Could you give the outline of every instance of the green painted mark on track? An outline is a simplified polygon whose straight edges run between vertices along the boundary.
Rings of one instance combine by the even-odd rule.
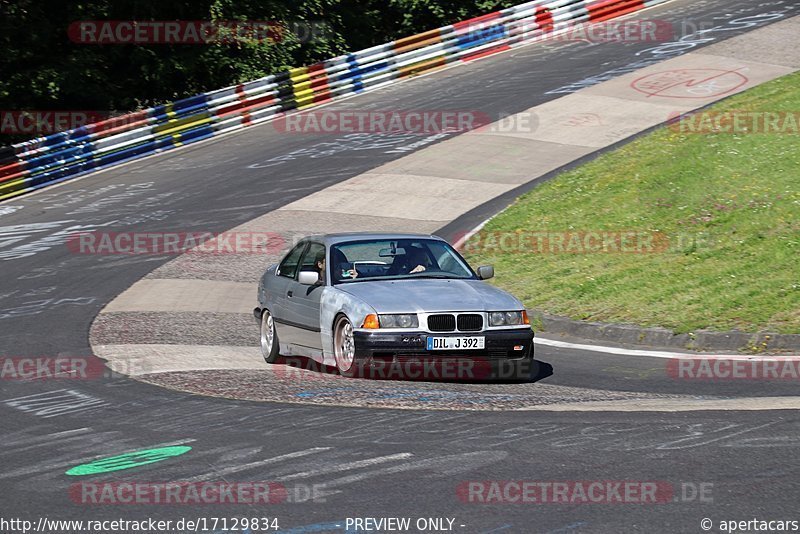
[[[89,463],[76,466],[66,471],[66,475],[78,476],[105,473],[127,469],[158,462],[166,459],[184,454],[192,449],[192,447],[186,446],[172,446],[168,447],[149,449],[97,460]]]

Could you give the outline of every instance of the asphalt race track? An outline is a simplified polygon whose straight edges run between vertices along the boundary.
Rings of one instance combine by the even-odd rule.
[[[30,519],[177,519],[205,517],[277,517],[283,532],[343,532],[346,517],[452,518],[457,532],[547,532],[700,531],[700,520],[799,519],[796,507],[800,421],[794,411],[588,412],[514,411],[515,395],[528,395],[539,383],[469,386],[473,392],[487,387],[499,400],[493,410],[450,410],[440,389],[431,398],[445,409],[396,410],[256,402],[191,395],[116,375],[94,380],[0,381],[2,515]],[[437,141],[395,136],[284,135],[269,124],[132,163],[0,204],[0,260],[4,269],[0,286],[0,344],[3,356],[88,356],[90,325],[102,308],[129,286],[169,260],[169,256],[111,256],[74,254],[62,243],[67,235],[78,230],[220,232]],[[496,119],[562,96],[553,90],[641,61],[652,43],[559,43],[526,47],[333,104],[334,109],[478,110]],[[549,371],[540,383],[560,387],[566,396],[576,387],[601,392],[593,398],[667,399],[673,396],[775,397],[796,395],[796,382],[713,383],[669,380],[662,360],[614,355],[537,345],[537,357]],[[286,486],[288,501],[270,505],[94,505],[74,503],[75,482],[270,481]],[[656,505],[483,504],[467,501],[462,490],[469,481],[517,479],[548,481],[658,481],[675,490]],[[647,17],[710,27],[731,17],[781,11],[788,17],[800,13],[800,4],[791,1],[679,0],[647,12]],[[151,465],[87,477],[66,476],[66,470],[93,460],[146,449],[186,445],[192,451]],[[410,385],[382,382],[374,387],[401,393]],[[743,27],[723,34],[729,38],[752,28]],[[714,487],[704,499],[698,489]]]

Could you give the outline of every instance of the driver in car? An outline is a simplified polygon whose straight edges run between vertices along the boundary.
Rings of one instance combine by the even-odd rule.
[[[427,255],[421,248],[415,247],[411,247],[408,255],[407,264],[408,267],[415,266],[408,271],[408,274],[412,274],[425,271],[428,260]]]
[[[337,248],[332,249],[332,266],[336,269],[341,269],[334,272],[334,280],[339,281],[346,279],[354,279],[359,276],[354,264],[351,269],[345,269],[342,267],[349,263],[343,252]],[[324,256],[323,258],[323,270],[324,268]]]
[[[406,248],[406,254],[396,257],[389,272],[390,275],[405,274],[413,274],[425,271],[428,261],[428,257],[424,250],[418,247],[410,246]]]

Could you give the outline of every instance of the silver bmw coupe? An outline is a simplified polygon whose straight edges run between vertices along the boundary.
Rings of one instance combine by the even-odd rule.
[[[278,264],[269,266],[261,278],[258,289],[258,306],[253,312],[260,325],[260,343],[263,356],[268,363],[275,363],[280,356],[302,356],[335,368],[344,376],[358,376],[375,364],[390,362],[455,362],[486,365],[493,371],[488,377],[499,377],[520,378],[530,369],[533,358],[533,334],[523,303],[506,292],[482,281],[494,276],[493,266],[481,266],[475,272],[451,245],[437,236],[412,234],[344,233],[309,236],[298,242]]]

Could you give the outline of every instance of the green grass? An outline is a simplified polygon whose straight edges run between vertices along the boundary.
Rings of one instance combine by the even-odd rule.
[[[520,297],[528,307],[576,319],[667,327],[681,334],[701,329],[800,333],[800,136],[788,134],[685,134],[665,127],[537,187],[491,221],[466,250],[467,259],[474,265],[493,263],[498,275],[493,282]],[[518,232],[621,231],[660,232],[670,241],[667,249],[648,253],[591,253],[509,252],[493,246],[490,237]],[[711,111],[770,111],[800,112],[800,74],[794,74],[761,86],[716,105]]]

